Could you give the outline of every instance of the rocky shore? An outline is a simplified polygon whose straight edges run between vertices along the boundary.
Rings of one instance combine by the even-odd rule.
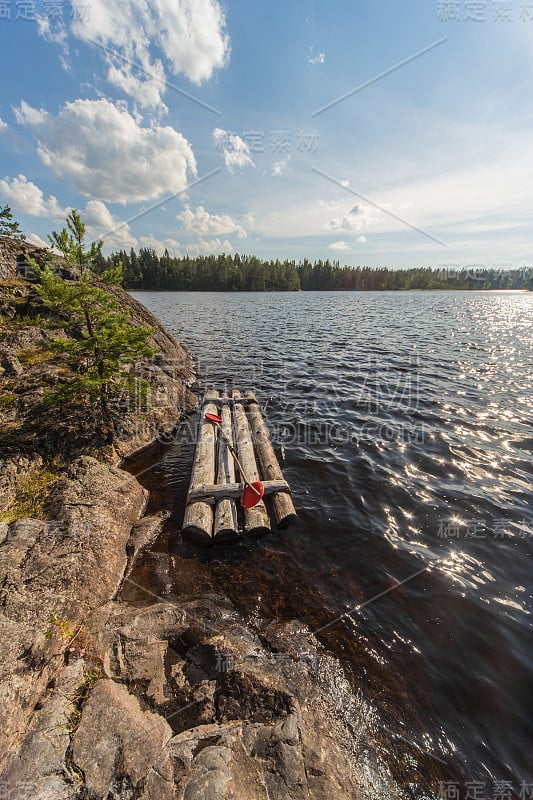
[[[119,467],[121,459],[143,446],[194,408],[196,400],[189,389],[193,377],[191,357],[142,306],[117,287],[112,290],[137,323],[151,326],[158,354],[142,367],[158,400],[142,415],[128,412],[113,447],[83,431],[72,431],[73,420],[57,420],[52,426],[42,403],[43,385],[55,378],[57,366],[37,356],[47,333],[39,324],[15,325],[22,305],[31,305],[31,289],[20,284],[0,293],[0,311],[3,317],[1,373],[2,395],[14,398],[2,405],[1,512],[15,508],[21,484],[56,458],[54,477],[45,487],[38,518],[23,516],[0,524],[0,796],[16,800],[196,800],[259,800],[291,798],[334,800],[398,796],[388,770],[368,741],[369,712],[356,699],[337,661],[324,653],[303,624],[270,622],[262,627],[246,624],[223,594],[192,595],[171,603],[156,594],[142,608],[126,604],[119,594],[137,555],[156,539],[166,516],[146,517],[147,492],[134,477]]]

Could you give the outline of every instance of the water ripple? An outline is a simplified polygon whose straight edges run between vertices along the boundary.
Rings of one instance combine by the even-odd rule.
[[[205,556],[176,548],[176,592],[195,586],[226,590],[245,614],[255,614],[260,593],[262,616],[297,617],[317,628],[342,617],[322,638],[352,673],[354,685],[379,707],[382,718],[415,731],[449,760],[458,759],[467,775],[519,781],[528,779],[533,725],[526,710],[533,694],[533,638],[530,634],[533,590],[533,517],[531,509],[533,424],[533,295],[529,293],[348,293],[282,294],[138,293],[138,297],[194,352],[203,384],[254,389],[260,398],[276,445],[285,452],[284,471],[293,489],[299,520],[293,531]],[[193,450],[178,444],[168,454],[167,488],[178,499],[173,524],[177,532]],[[380,595],[379,599],[352,613],[354,606]],[[401,583],[426,565],[428,569],[411,582]]]

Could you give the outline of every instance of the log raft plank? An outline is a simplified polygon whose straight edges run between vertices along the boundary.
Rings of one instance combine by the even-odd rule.
[[[218,458],[217,481],[223,493],[216,503],[214,523],[214,536],[217,541],[235,541],[238,537],[239,525],[238,520],[237,507],[234,499],[228,495],[227,486],[235,482],[235,463],[232,455],[222,437],[218,436]],[[220,425],[228,441],[233,445],[232,417],[230,407],[225,405],[219,410],[222,421]]]
[[[238,402],[234,404],[233,413],[238,457],[241,462],[247,479],[252,483],[261,479],[257,468],[252,439],[246,414],[243,404]],[[251,509],[245,509],[245,533],[258,536],[269,533],[271,529],[269,516],[263,499]],[[232,399],[241,400],[241,393],[233,389]]]
[[[205,418],[204,413],[217,413],[217,406],[211,401],[219,394],[211,390],[205,394],[207,403],[203,408],[198,439],[190,483],[191,487],[207,483],[212,484],[215,479],[215,427]],[[194,540],[201,544],[212,544],[213,536],[214,511],[212,505],[203,501],[196,501],[186,506],[182,529],[182,534],[185,538]]]
[[[258,402],[255,398],[251,400],[246,397],[230,397],[223,393],[222,392],[221,396],[212,400],[216,405],[220,407],[227,406],[232,407],[238,404],[246,406],[251,402]]]
[[[221,485],[220,483],[199,485],[190,489],[187,496],[187,502],[201,501],[213,503],[224,497],[238,499],[242,494],[246,485],[247,484],[235,482]],[[265,497],[277,492],[285,492],[290,493],[290,488],[285,480],[276,480],[274,481],[262,481],[265,489]]]
[[[247,414],[258,459],[260,469],[265,480],[283,480],[283,475],[271,441],[269,432],[263,417],[257,400],[252,392],[247,392],[245,397],[249,402],[247,409]],[[272,507],[277,527],[283,529],[296,519],[296,511],[290,494],[282,491],[273,495],[271,499]]]

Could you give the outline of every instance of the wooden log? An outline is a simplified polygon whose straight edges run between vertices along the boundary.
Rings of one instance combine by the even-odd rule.
[[[245,406],[252,402],[257,402],[255,395],[252,400],[246,397],[239,397],[235,398],[233,397],[229,397],[223,393],[221,397],[213,399],[213,401],[217,406],[221,407],[226,405],[232,407],[237,404]]]
[[[214,534],[215,540],[220,542],[237,540],[239,528],[237,508],[235,501],[227,496],[220,499],[216,504],[214,524]],[[235,483],[235,463],[232,455],[222,437],[218,436],[218,456],[217,483],[226,485]],[[220,409],[220,415],[222,419],[220,426],[228,441],[233,445],[232,420],[230,408],[226,405]]]
[[[242,494],[247,484],[234,482],[226,484],[202,484],[190,489],[187,496],[187,501],[189,503],[200,500],[213,504],[223,498],[229,498],[238,499]],[[265,490],[264,495],[268,496],[276,492],[290,492],[290,488],[285,480],[278,480],[276,481],[262,481]]]
[[[250,430],[245,410],[241,403],[235,403],[233,410],[236,443],[238,456],[246,473],[246,478],[252,483],[261,479],[257,468]],[[245,509],[245,532],[250,535],[260,535],[270,532],[270,520],[263,500],[251,509]],[[236,400],[241,399],[240,391],[233,390],[232,397]]]
[[[215,427],[204,417],[205,413],[217,413],[217,406],[208,400],[218,396],[218,392],[211,390],[205,396],[207,403],[202,408],[198,439],[192,471],[190,485],[190,489],[206,483],[213,484],[215,477]],[[213,543],[213,532],[214,512],[211,504],[202,501],[190,502],[186,507],[182,527],[182,535],[186,538],[204,545]]]
[[[250,401],[247,413],[260,468],[265,480],[283,480],[283,474],[277,458],[271,441],[269,432],[263,417],[258,403],[253,393],[247,391],[245,398]],[[283,529],[296,519],[296,511],[291,496],[285,492],[280,492],[273,495],[270,501],[277,527]]]

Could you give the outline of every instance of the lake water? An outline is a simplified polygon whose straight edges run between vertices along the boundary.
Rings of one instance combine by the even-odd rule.
[[[373,730],[401,782],[434,788],[434,774],[442,780],[481,781],[476,799],[494,797],[502,780],[519,797],[523,781],[533,784],[533,572],[532,454],[533,450],[533,293],[474,292],[328,293],[291,294],[134,293],[194,353],[201,385],[256,390],[278,450],[284,452],[283,471],[292,488],[299,519],[293,529],[205,552],[180,543],[179,531],[194,449],[189,434],[182,432],[164,454],[160,472],[149,479],[175,510],[167,532],[175,563],[171,594],[208,589],[225,590],[247,619],[299,618],[313,629],[326,649],[340,658],[355,691],[374,708]],[[147,579],[142,563],[136,575],[139,581]]]

